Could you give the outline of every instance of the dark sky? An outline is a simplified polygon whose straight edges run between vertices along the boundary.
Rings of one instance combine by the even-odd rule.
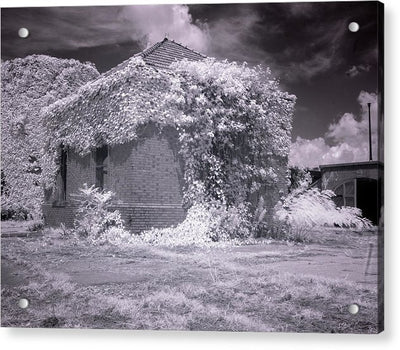
[[[158,5],[147,6],[36,8],[2,9],[1,18],[2,59],[5,60],[37,53],[94,62],[100,72],[104,72],[149,45],[161,40],[166,35],[210,56],[269,66],[274,74],[279,77],[283,88],[298,97],[293,130],[293,141],[298,136],[309,140],[326,135],[329,125],[340,120],[345,113],[352,113],[355,117],[360,116],[360,103],[357,99],[362,91],[377,93],[377,2],[347,2],[315,3],[222,4],[178,6]],[[24,40],[17,36],[19,27],[29,28],[30,36]],[[354,34],[348,30],[348,24],[353,21],[359,22],[360,30]],[[325,137],[328,145],[335,141]]]

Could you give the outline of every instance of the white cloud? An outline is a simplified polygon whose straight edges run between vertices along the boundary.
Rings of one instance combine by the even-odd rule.
[[[267,54],[264,49],[249,42],[248,38],[254,36],[254,32],[257,31],[260,19],[260,14],[248,8],[240,8],[235,15],[223,16],[209,24],[210,25],[209,30],[212,40],[210,40],[210,54],[217,57],[226,59],[228,56],[231,60],[242,61],[248,61],[253,59],[257,61],[263,60]],[[270,24],[268,29],[271,34],[280,29],[275,25]]]
[[[200,23],[194,23],[191,15],[188,6],[184,5],[147,5],[145,6],[133,6],[125,7],[122,13],[121,18],[127,23],[126,30],[130,31],[131,37],[135,40],[141,40],[147,47],[162,40],[166,36],[193,49],[203,52],[207,52],[209,44],[209,37],[207,25]]]
[[[377,145],[378,141],[377,132],[377,94],[361,91],[358,97],[358,101],[361,107],[360,115],[356,116],[350,113],[346,113],[335,123],[330,124],[326,133],[323,138],[321,137],[310,140],[298,137],[292,145],[289,157],[289,161],[290,165],[310,168],[325,164],[330,164],[363,161],[369,160],[368,117],[368,108],[367,103],[371,103],[372,156],[375,161],[377,158]]]

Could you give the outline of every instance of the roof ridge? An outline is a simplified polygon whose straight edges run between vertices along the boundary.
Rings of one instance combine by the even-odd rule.
[[[165,38],[161,41],[156,43],[152,46],[147,49],[146,49],[139,53],[137,54],[143,57],[146,57],[150,54],[155,50],[161,46],[165,41],[169,41],[167,40],[169,39]]]
[[[172,43],[181,48],[187,51],[192,55],[196,55],[202,58],[207,58],[207,56],[201,53],[181,44],[177,42],[172,39],[165,38],[161,41],[156,43],[150,47],[142,51],[135,54],[131,57],[120,63],[114,67],[103,73],[98,77],[107,76],[113,74],[120,69],[124,68],[134,57],[142,57],[149,66],[156,67],[153,63],[146,61],[146,58],[151,60],[155,59],[150,55],[153,53],[157,54],[156,50],[161,47],[168,42]],[[168,45],[164,46],[168,51]],[[160,68],[166,68],[164,67],[157,67]]]

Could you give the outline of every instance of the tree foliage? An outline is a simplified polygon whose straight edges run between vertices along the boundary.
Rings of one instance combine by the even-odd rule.
[[[43,176],[41,162],[46,131],[43,124],[42,108],[70,94],[76,92],[77,88],[100,75],[92,63],[83,64],[75,60],[60,59],[42,55],[33,55],[22,59],[20,58],[3,62],[1,69],[2,94],[1,98],[2,138],[2,172],[4,182],[2,200],[2,211],[25,212],[36,217],[40,212],[40,206],[43,197],[43,193],[41,185]]]
[[[312,178],[309,169],[295,166],[294,167],[290,167],[290,181],[289,192],[291,192],[296,189],[300,187],[302,187],[310,185],[312,181]]]

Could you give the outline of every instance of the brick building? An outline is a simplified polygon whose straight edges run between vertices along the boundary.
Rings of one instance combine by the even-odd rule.
[[[161,132],[152,122],[145,122],[135,133],[139,136],[133,141],[111,145],[104,142],[102,146],[92,149],[90,154],[82,156],[66,147],[61,150],[59,156],[59,171],[57,175],[56,186],[46,191],[43,212],[46,224],[57,227],[61,223],[72,226],[76,208],[71,196],[85,183],[104,189],[113,191],[116,195],[114,209],[118,209],[121,213],[127,228],[136,233],[152,227],[166,227],[181,222],[186,214],[182,204],[184,182],[183,177],[183,162],[179,155],[178,132],[174,127],[164,127]],[[105,73],[98,79],[88,84],[74,96],[59,103],[61,120],[50,115],[49,122],[54,121],[54,128],[58,133],[57,124],[70,121],[70,116],[79,113],[87,119],[93,119],[93,113],[104,116],[106,122],[119,112],[119,104],[130,103],[129,108],[141,108],[127,101],[126,86],[134,86],[136,93],[145,95],[152,99],[151,91],[143,91],[149,88],[138,82],[130,71],[131,58]],[[167,38],[135,56],[141,56],[146,65],[140,69],[147,72],[148,80],[156,79],[160,71],[169,69],[170,64],[177,60],[186,59],[193,61],[205,59],[203,55],[168,39]],[[287,158],[275,160],[282,165],[276,170],[280,179],[278,186],[268,189],[265,202],[271,209],[278,200],[281,194],[286,192],[286,172]],[[153,84],[152,89],[162,89],[161,84]],[[155,101],[144,101],[152,106],[159,104]],[[128,121],[125,125],[129,128],[130,119],[127,115]],[[98,125],[91,125],[92,130]]]

